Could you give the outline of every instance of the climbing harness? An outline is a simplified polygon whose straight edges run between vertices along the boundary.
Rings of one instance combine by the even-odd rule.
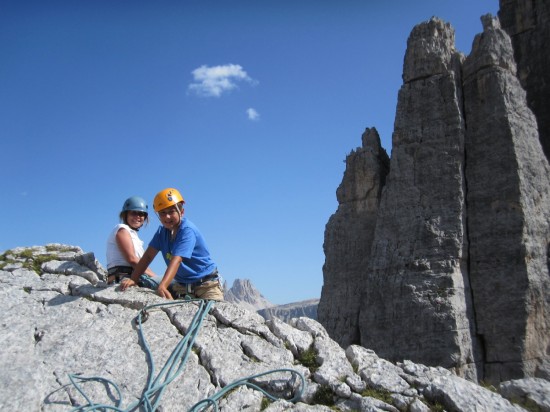
[[[116,283],[118,284],[123,279],[127,277],[130,277],[134,269],[130,266],[116,266],[109,269],[108,268],[108,272],[107,283],[110,284]]]
[[[122,394],[118,386],[110,380],[102,377],[86,377],[76,374],[69,374],[69,379],[78,392],[83,396],[87,404],[74,408],[71,412],[105,411],[109,410],[121,412],[135,411],[138,407],[147,412],[154,412],[159,405],[164,391],[169,384],[178,377],[183,370],[190,354],[194,343],[206,316],[215,303],[211,300],[189,299],[184,301],[175,301],[149,305],[140,310],[135,319],[139,336],[150,364],[150,371],[145,389],[142,394],[141,398],[124,409],[120,407],[122,403]],[[185,304],[191,302],[198,302],[198,309],[193,318],[185,335],[176,346],[160,371],[155,378],[155,365],[151,351],[144,334],[142,324],[147,321],[151,309],[161,307]],[[228,392],[239,386],[246,386],[261,392],[273,401],[280,399],[270,394],[265,390],[252,382],[256,378],[275,373],[287,372],[301,379],[299,389],[294,397],[288,400],[293,403],[298,401],[304,392],[306,383],[303,375],[298,371],[291,369],[276,369],[251,376],[236,381],[226,386],[212,396],[196,403],[188,412],[201,412],[212,406],[218,412],[218,401]],[[110,405],[94,403],[86,394],[78,383],[92,381],[101,383],[106,387],[110,386],[114,388],[117,396],[116,405]]]
[[[175,299],[187,299],[187,296],[194,296],[196,288],[203,285],[208,282],[215,281],[219,281],[220,277],[216,268],[216,270],[213,273],[202,278],[198,281],[191,283],[182,283],[176,282],[170,286],[170,291]]]

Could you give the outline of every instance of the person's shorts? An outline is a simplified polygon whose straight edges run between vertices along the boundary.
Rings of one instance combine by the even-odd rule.
[[[175,283],[170,286],[170,291],[175,299],[181,299],[186,297],[199,299],[220,301],[224,300],[224,297],[220,279],[219,279],[204,282],[199,284],[188,284],[190,285]]]

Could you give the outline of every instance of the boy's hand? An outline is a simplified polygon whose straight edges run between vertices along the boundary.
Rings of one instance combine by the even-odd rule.
[[[171,294],[165,286],[161,285],[160,284],[157,290],[157,294],[162,297],[171,300],[173,300],[173,298]]]

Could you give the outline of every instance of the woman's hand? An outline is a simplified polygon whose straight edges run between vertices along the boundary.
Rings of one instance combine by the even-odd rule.
[[[121,291],[123,291],[132,286],[136,286],[136,283],[130,278],[125,278],[121,281],[120,286]]]

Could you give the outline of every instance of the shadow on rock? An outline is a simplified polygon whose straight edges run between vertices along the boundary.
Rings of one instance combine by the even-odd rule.
[[[79,296],[59,295],[54,298],[50,299],[47,304],[49,306],[56,306],[67,303],[72,302],[80,298]]]

